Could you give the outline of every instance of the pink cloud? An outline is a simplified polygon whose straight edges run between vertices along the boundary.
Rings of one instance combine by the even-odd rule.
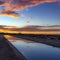
[[[20,17],[18,13],[15,12],[20,11],[21,11],[25,9],[27,9],[31,7],[39,5],[45,3],[56,2],[60,2],[60,0],[1,0],[0,3],[0,7],[5,6],[4,11],[3,8],[1,12],[0,10],[1,15],[0,13],[0,16],[5,16],[5,15],[7,16],[18,17],[16,18]]]

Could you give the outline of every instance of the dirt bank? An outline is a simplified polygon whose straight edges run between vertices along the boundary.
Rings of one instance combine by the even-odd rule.
[[[24,39],[31,40],[37,42],[42,43],[56,47],[59,47],[60,49],[60,35],[13,35],[13,36]]]

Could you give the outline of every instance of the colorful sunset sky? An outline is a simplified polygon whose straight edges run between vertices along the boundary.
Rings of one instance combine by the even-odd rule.
[[[43,25],[45,25],[43,26],[48,25],[60,25],[60,0],[0,0],[0,25],[4,25],[15,26],[19,26],[32,25],[40,25],[38,26]]]

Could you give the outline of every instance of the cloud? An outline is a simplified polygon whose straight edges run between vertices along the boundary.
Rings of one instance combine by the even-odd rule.
[[[3,1],[0,1],[0,6],[1,6],[5,3]]]
[[[20,17],[18,13],[16,13],[25,9],[27,9],[31,7],[39,5],[45,3],[56,2],[60,2],[60,0],[0,0],[0,7],[4,6],[4,10],[3,8],[1,12],[0,10],[0,16],[10,16],[15,18],[18,17],[16,18]]]
[[[0,16],[9,16],[15,18],[19,18],[20,17],[16,12],[12,11],[8,11],[2,10],[0,14]]]

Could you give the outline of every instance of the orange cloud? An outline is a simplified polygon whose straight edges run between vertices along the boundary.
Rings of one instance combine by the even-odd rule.
[[[3,10],[1,11],[2,13],[1,12],[0,16],[9,16],[15,18],[19,18],[20,16],[16,13],[12,11],[7,11]]]
[[[14,14],[0,14],[0,16],[9,16],[13,18],[19,18],[19,16]]]
[[[0,15],[2,16],[6,16],[17,17],[18,19],[19,16],[20,15],[15,12],[20,11],[21,11],[25,9],[27,9],[31,7],[39,5],[45,3],[56,2],[60,2],[60,0],[1,0],[0,3],[0,7],[4,6],[4,11],[2,8],[3,13],[2,11]]]

